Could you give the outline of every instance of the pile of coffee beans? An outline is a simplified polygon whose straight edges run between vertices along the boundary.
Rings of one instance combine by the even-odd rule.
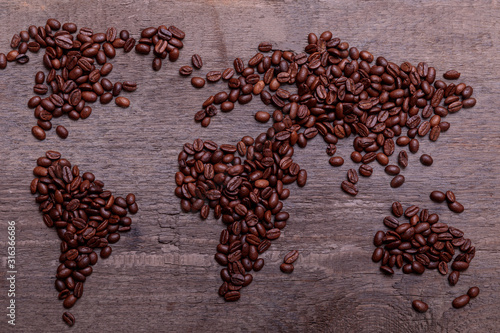
[[[253,279],[251,271],[260,271],[264,265],[264,260],[258,256],[268,250],[272,241],[280,237],[282,229],[286,226],[289,215],[283,208],[283,201],[289,197],[290,191],[284,186],[295,182],[301,187],[307,183],[307,172],[291,159],[295,149],[288,143],[289,132],[277,132],[271,127],[267,132],[260,135],[255,139],[245,135],[236,146],[228,144],[217,145],[214,141],[196,139],[192,144],[187,142],[178,157],[179,170],[175,176],[176,186],[175,193],[180,199],[183,212],[199,212],[202,219],[206,219],[213,208],[215,220],[221,218],[226,227],[222,230],[215,260],[223,267],[220,273],[223,283],[219,289],[219,294],[227,301],[237,301],[240,297],[240,290],[251,283]],[[299,252],[287,256],[285,271],[291,272]]]
[[[135,51],[140,54],[147,55],[151,53],[151,46],[153,46],[153,50],[154,58],[152,64],[153,70],[158,71],[162,68],[162,60],[167,58],[174,63],[179,57],[180,52],[179,50],[183,48],[183,43],[182,41],[185,37],[185,33],[181,30],[174,26],[167,27],[161,24],[158,28],[152,27],[145,28],[141,33],[141,37],[135,47]]]
[[[274,129],[278,132],[285,131],[290,133],[290,144],[305,147],[308,140],[320,133],[327,145],[327,155],[335,155],[337,141],[352,136],[354,150],[351,155],[353,162],[361,164],[358,171],[363,177],[369,177],[373,171],[369,164],[375,161],[384,166],[388,165],[390,157],[395,153],[395,146],[407,147],[414,154],[419,151],[419,141],[428,136],[431,141],[436,141],[441,133],[449,130],[450,124],[443,120],[448,114],[476,105],[476,100],[472,97],[473,89],[464,83],[455,84],[436,79],[436,69],[421,61],[415,66],[408,62],[398,65],[381,57],[376,58],[366,50],[361,51],[334,37],[330,31],[325,31],[318,37],[313,33],[309,34],[304,52],[296,54],[290,51],[273,49],[272,44],[264,42],[259,45],[258,52],[246,63],[240,58],[234,59],[233,68],[207,73],[207,80],[213,83],[223,78],[227,83],[229,89],[208,97],[193,118],[203,126],[209,126],[211,117],[216,115],[218,111],[227,112],[234,110],[234,103],[247,104],[257,95],[265,105],[271,105],[276,109],[272,115],[261,111],[254,116],[258,122],[267,122],[272,116]],[[350,195],[358,195],[356,184],[348,180],[341,184],[341,188]],[[405,183],[405,177],[394,171],[390,186],[396,188]],[[403,150],[398,157],[398,164],[404,168],[408,165],[408,153]],[[457,80],[461,74],[456,71],[447,71],[444,76],[447,80]],[[192,85],[199,89],[206,84],[202,77],[192,78]],[[331,166],[340,166],[345,162],[341,156],[335,156],[330,159]],[[431,165],[433,158],[425,154],[421,156],[421,164]],[[287,86],[297,87],[297,94],[287,90]]]
[[[385,217],[383,223],[390,230],[384,231],[379,231],[375,234],[373,242],[376,247],[371,258],[376,263],[381,262],[380,271],[388,275],[394,275],[394,267],[400,268],[406,274],[414,273],[419,275],[424,273],[426,269],[437,269],[441,275],[448,275],[449,284],[453,286],[457,284],[461,272],[466,271],[475,255],[475,249],[470,239],[465,238],[462,231],[447,224],[439,221],[439,214],[431,213],[426,209],[421,209],[413,204],[404,210],[400,202],[393,202],[392,207],[392,216]],[[423,312],[427,311],[427,305],[420,300],[416,300],[413,304],[416,311]],[[410,221],[401,223],[397,218],[404,217]],[[451,262],[451,273],[449,266]]]
[[[4,69],[9,61],[15,61],[21,64],[27,63],[29,59],[27,51],[35,53],[44,47],[43,63],[48,72],[38,71],[35,75],[34,95],[28,102],[28,107],[34,109],[34,115],[37,120],[37,125],[32,127],[32,135],[39,140],[45,140],[46,132],[52,129],[52,120],[66,114],[73,120],[84,119],[90,116],[92,108],[86,104],[99,100],[103,104],[109,103],[115,98],[115,104],[123,108],[130,106],[130,101],[125,97],[119,96],[122,90],[129,92],[135,91],[137,87],[135,82],[127,81],[114,83],[105,78],[113,69],[113,65],[108,61],[116,56],[116,49],[123,48],[125,52],[129,52],[135,45],[135,39],[131,38],[127,30],[122,30],[119,34],[114,27],[108,28],[105,33],[94,32],[91,28],[83,27],[78,30],[77,25],[73,23],[67,23],[61,24],[57,19],[48,19],[45,25],[38,27],[31,25],[27,30],[14,35],[11,42],[12,50],[6,55],[0,53],[0,69]],[[60,124],[56,129],[56,133],[59,137],[64,139],[68,137],[68,130]],[[45,98],[40,96],[51,94]]]
[[[45,155],[37,159],[37,165],[33,171],[35,177],[31,183],[30,189],[32,194],[37,194],[36,200],[43,215],[43,221],[47,227],[55,229],[61,241],[60,247],[61,253],[59,258],[60,264],[56,273],[55,287],[59,293],[58,298],[62,300],[65,308],[71,308],[82,295],[85,280],[93,273],[93,267],[98,261],[98,251],[102,259],[108,258],[113,253],[110,245],[119,241],[121,232],[126,232],[131,229],[132,219],[127,214],[134,214],[139,210],[133,194],[128,194],[125,198],[113,195],[110,191],[104,190],[104,183],[96,179],[93,173],[87,172],[81,174],[77,165],[73,165],[67,160],[61,157],[60,153],[53,151],[47,151]],[[74,322],[73,314],[64,313],[63,320],[71,326]]]

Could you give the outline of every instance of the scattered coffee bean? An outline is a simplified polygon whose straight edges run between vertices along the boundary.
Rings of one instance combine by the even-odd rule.
[[[478,296],[480,291],[481,290],[477,287],[472,287],[468,290],[467,294],[470,298],[474,298]]]
[[[72,326],[75,324],[75,317],[69,312],[64,312],[62,316],[63,321],[69,326],[71,327]]]
[[[194,54],[191,59],[193,67],[197,69],[201,69],[203,65],[203,62],[201,56],[197,54]]]
[[[203,78],[199,77],[193,77],[191,80],[191,84],[196,88],[202,88],[205,84],[205,80]]]
[[[57,125],[56,132],[57,134],[60,138],[65,139],[68,137],[68,132],[66,128],[64,126],[60,125],[58,127]]]
[[[454,299],[452,303],[452,306],[457,309],[461,308],[465,306],[469,303],[470,299],[469,295],[463,295]]]
[[[455,70],[449,70],[443,74],[443,77],[448,80],[455,80],[459,78],[460,77],[460,73]]]
[[[433,160],[431,156],[427,154],[422,154],[420,157],[420,161],[423,165],[427,166],[431,166],[433,164]]]
[[[284,273],[285,273],[289,274],[293,272],[294,268],[295,267],[291,264],[283,263],[280,266],[280,270]]]
[[[431,200],[432,200],[439,203],[444,202],[446,199],[446,194],[440,191],[432,191],[430,195]]]
[[[390,185],[393,188],[397,188],[403,185],[405,181],[405,177],[402,175],[397,175],[391,180]]]
[[[428,305],[424,302],[420,300],[415,300],[412,302],[412,306],[417,312],[424,313],[428,310]]]

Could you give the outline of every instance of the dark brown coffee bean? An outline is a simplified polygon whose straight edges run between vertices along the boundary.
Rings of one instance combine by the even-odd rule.
[[[448,277],[449,284],[452,286],[456,285],[458,281],[460,276],[460,272],[456,271],[452,271]]]
[[[280,266],[280,270],[284,273],[285,273],[289,274],[293,272],[294,268],[295,267],[291,264],[286,263],[282,263]]]
[[[427,166],[431,166],[433,164],[433,160],[431,156],[427,154],[422,154],[420,157],[420,161],[423,165]]]
[[[240,292],[238,291],[229,291],[224,295],[224,299],[229,302],[231,302],[236,301],[240,299]]]
[[[445,201],[446,199],[446,194],[440,191],[432,191],[430,195],[430,199],[436,202],[440,203]]]
[[[197,69],[201,69],[203,65],[203,62],[201,56],[197,54],[194,54],[191,59],[193,67]]]
[[[382,260],[384,254],[384,250],[381,248],[379,247],[375,249],[372,255],[372,261],[375,262],[380,262],[378,261]]]
[[[455,80],[459,78],[460,77],[460,73],[455,70],[449,70],[443,74],[443,77],[448,80]]]
[[[341,187],[343,191],[353,196],[356,196],[358,193],[358,191],[355,185],[355,184],[352,183],[348,181],[344,181],[341,183]]]
[[[402,175],[397,175],[391,180],[390,185],[393,188],[397,188],[401,186],[405,181],[405,177]]]
[[[189,66],[183,66],[179,69],[179,73],[182,75],[187,76],[191,75],[191,74],[193,70],[193,68]]]
[[[202,88],[205,84],[205,80],[203,78],[199,77],[193,77],[191,80],[191,84],[196,88]]]
[[[269,113],[264,111],[259,111],[255,114],[255,118],[258,122],[265,123],[271,118],[269,117],[271,117]]]
[[[387,275],[393,275],[394,273],[393,269],[387,266],[380,266],[380,271]]]
[[[420,300],[415,300],[412,302],[412,306],[417,312],[424,313],[428,310],[428,305],[422,301]]]
[[[465,306],[469,303],[470,299],[469,295],[463,295],[456,298],[452,301],[452,306],[457,309]]]
[[[125,108],[129,107],[130,103],[130,102],[127,98],[123,97],[119,96],[121,97],[116,97],[115,102],[116,105],[120,107]]]
[[[474,298],[478,296],[480,291],[481,290],[477,287],[472,287],[468,290],[467,294],[470,298]]]
[[[222,76],[222,73],[219,71],[211,71],[207,73],[206,76],[207,81],[212,82],[216,82],[220,80]]]
[[[348,181],[352,183],[352,184],[356,184],[357,183],[359,178],[358,177],[357,173],[355,169],[349,169],[347,175]]]
[[[68,131],[64,126],[60,125],[56,127],[56,133],[59,137],[63,139],[67,138],[68,134]]]
[[[32,133],[35,138],[39,140],[44,140],[46,137],[45,131],[40,127],[38,126],[33,126],[32,129]]]
[[[464,210],[464,206],[457,201],[456,201],[452,203],[448,203],[448,208],[452,211],[456,213],[462,213]]]
[[[4,53],[0,53],[0,69],[5,69],[7,65],[7,58]]]
[[[292,264],[297,260],[299,256],[299,252],[296,250],[292,250],[294,251],[290,251],[284,258],[284,263],[288,264]]]
[[[370,166],[366,164],[362,164],[359,168],[358,170],[360,175],[364,176],[365,177],[369,177],[371,176],[373,172],[373,168]]]
[[[331,165],[337,167],[343,165],[344,163],[344,159],[342,157],[338,156],[335,156],[329,159],[330,166]]]
[[[405,150],[401,150],[398,156],[398,163],[400,167],[405,168],[408,166],[408,156]]]
[[[69,326],[71,327],[72,326],[75,324],[75,317],[69,312],[64,312],[62,316],[63,321]]]
[[[440,273],[440,274],[444,275],[448,274],[448,264],[446,262],[442,261],[440,261],[438,265],[438,269]]]
[[[384,169],[387,174],[392,175],[394,176],[399,174],[400,172],[400,168],[398,166],[394,165],[389,165],[384,168],[386,169]]]
[[[466,262],[462,261],[457,261],[453,262],[452,266],[451,266],[454,271],[465,271],[469,266],[470,265]]]

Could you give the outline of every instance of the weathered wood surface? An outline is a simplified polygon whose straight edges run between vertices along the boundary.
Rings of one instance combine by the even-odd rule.
[[[96,104],[90,119],[74,122],[65,117],[53,123],[65,125],[71,131],[68,140],[60,140],[52,130],[45,141],[37,142],[29,132],[35,121],[25,104],[32,95],[33,76],[41,65],[41,56],[34,56],[26,66],[12,65],[0,72],[0,135],[1,139],[0,238],[2,270],[0,274],[1,332],[15,331],[6,325],[7,285],[5,278],[7,220],[17,222],[17,332],[52,332],[69,331],[61,319],[63,309],[53,285],[60,245],[54,231],[45,227],[28,188],[36,158],[49,149],[57,150],[83,170],[93,172],[118,194],[136,193],[140,207],[131,232],[123,236],[109,259],[100,261],[86,283],[84,296],[71,311],[76,317],[75,332],[192,332],[196,331],[343,332],[495,332],[500,326],[500,285],[499,170],[500,115],[498,110],[500,35],[498,31],[500,4],[495,1],[247,1],[0,1],[0,51],[8,51],[11,36],[31,24],[43,25],[49,16],[103,31],[109,26],[129,29],[135,37],[145,27],[171,23],[186,31],[185,46],[177,63],[165,63],[160,73],[151,71],[151,57],[117,53],[111,80],[137,80],[140,89],[128,96],[133,104],[127,110]],[[437,68],[439,75],[452,68],[462,72],[461,80],[474,87],[477,106],[446,117],[452,126],[436,143],[423,140],[419,154],[410,156],[410,165],[403,173],[408,180],[402,188],[392,189],[382,167],[376,165],[373,177],[359,181],[360,194],[353,199],[341,192],[339,185],[350,167],[350,139],[339,144],[338,154],[347,160],[341,168],[330,168],[323,141],[317,138],[303,150],[297,150],[295,159],[309,172],[307,187],[299,189],[294,185],[285,206],[291,217],[282,237],[264,255],[266,263],[237,303],[227,304],[216,294],[220,284],[219,267],[212,258],[222,225],[211,218],[202,222],[196,214],[181,214],[178,200],[173,195],[177,155],[183,144],[198,137],[222,143],[235,143],[244,135],[255,136],[268,127],[252,120],[255,111],[270,110],[257,101],[215,117],[209,128],[202,129],[191,119],[206,97],[224,88],[223,82],[195,91],[178,73],[179,66],[190,63],[191,54],[200,53],[205,64],[200,74],[229,67],[237,55],[249,60],[260,41],[270,41],[279,47],[302,51],[308,33],[328,30],[353,45],[399,63],[425,61]],[[477,256],[454,288],[434,270],[420,276],[397,274],[392,277],[383,276],[371,259],[373,234],[380,228],[393,200],[425,207],[441,215],[441,219],[465,231],[477,247]],[[458,216],[427,198],[434,189],[452,189],[467,210]],[[481,288],[481,295],[462,310],[451,309],[451,300],[475,284]],[[302,252],[292,275],[283,275],[278,269],[284,255],[293,248]],[[429,303],[430,310],[422,315],[411,310],[411,301],[417,297]],[[431,154],[435,161],[432,167],[423,167],[417,160],[422,152]]]

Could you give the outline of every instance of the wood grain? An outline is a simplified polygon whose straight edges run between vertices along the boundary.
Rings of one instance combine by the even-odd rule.
[[[165,63],[160,73],[151,71],[152,58],[118,52],[110,80],[137,80],[140,89],[128,96],[133,104],[127,110],[96,104],[90,118],[76,122],[64,118],[54,122],[68,127],[71,135],[63,142],[51,131],[47,140],[38,143],[29,132],[35,121],[26,103],[32,95],[33,75],[41,67],[41,55],[33,56],[26,66],[11,64],[0,73],[0,123],[2,180],[0,190],[0,243],[2,268],[6,263],[6,222],[13,219],[17,224],[17,332],[59,332],[68,330],[60,318],[63,310],[53,285],[60,245],[54,231],[45,227],[28,188],[36,158],[49,149],[58,150],[83,171],[92,171],[120,196],[134,191],[140,207],[131,232],[123,236],[109,259],[100,261],[85,284],[85,295],[71,311],[77,319],[74,332],[199,332],[204,331],[331,332],[496,332],[499,326],[500,267],[498,206],[500,121],[497,96],[500,89],[499,39],[500,4],[496,1],[300,1],[81,1],[1,1],[0,6],[0,51],[8,51],[11,36],[32,24],[43,25],[49,16],[104,32],[107,27],[128,28],[135,37],[144,27],[174,24],[186,32],[185,46],[177,63]],[[248,61],[261,41],[272,41],[276,47],[302,51],[308,33],[328,30],[348,43],[399,63],[425,61],[437,68],[439,76],[451,68],[462,73],[461,80],[474,87],[477,106],[446,117],[452,127],[435,142],[422,141],[419,154],[410,156],[410,166],[403,172],[408,181],[401,188],[392,189],[382,167],[376,165],[373,177],[359,181],[360,194],[353,199],[340,191],[340,183],[353,164],[349,159],[351,140],[340,142],[337,153],[348,161],[340,168],[329,167],[324,143],[317,137],[304,150],[297,149],[295,158],[309,174],[306,188],[291,186],[292,194],[284,206],[292,216],[280,239],[264,255],[266,264],[236,304],[227,304],[216,294],[220,283],[219,266],[212,260],[222,223],[211,219],[202,222],[196,214],[181,214],[178,200],[173,195],[177,155],[183,144],[199,137],[222,143],[235,143],[244,135],[255,136],[267,128],[253,120],[254,112],[271,109],[256,101],[214,118],[209,128],[203,129],[191,119],[206,97],[225,88],[222,82],[195,91],[178,73],[179,66],[189,64],[192,53],[201,54],[205,65],[196,75],[229,67],[237,55]],[[477,256],[454,288],[434,270],[421,276],[403,275],[400,271],[392,277],[383,276],[370,259],[373,249],[372,238],[395,199],[406,205],[415,204],[440,214],[442,220],[463,230],[476,246]],[[467,210],[459,216],[428,199],[430,191],[452,189]],[[475,284],[481,288],[481,294],[462,310],[453,309],[450,302]],[[278,269],[284,255],[293,248],[302,252],[292,275],[283,275]],[[418,297],[430,305],[428,313],[420,314],[411,310],[411,301]],[[7,289],[4,268],[0,273],[0,303],[5,312]],[[433,167],[424,167],[417,161],[423,151],[435,157]],[[3,313],[0,332],[11,331]]]

